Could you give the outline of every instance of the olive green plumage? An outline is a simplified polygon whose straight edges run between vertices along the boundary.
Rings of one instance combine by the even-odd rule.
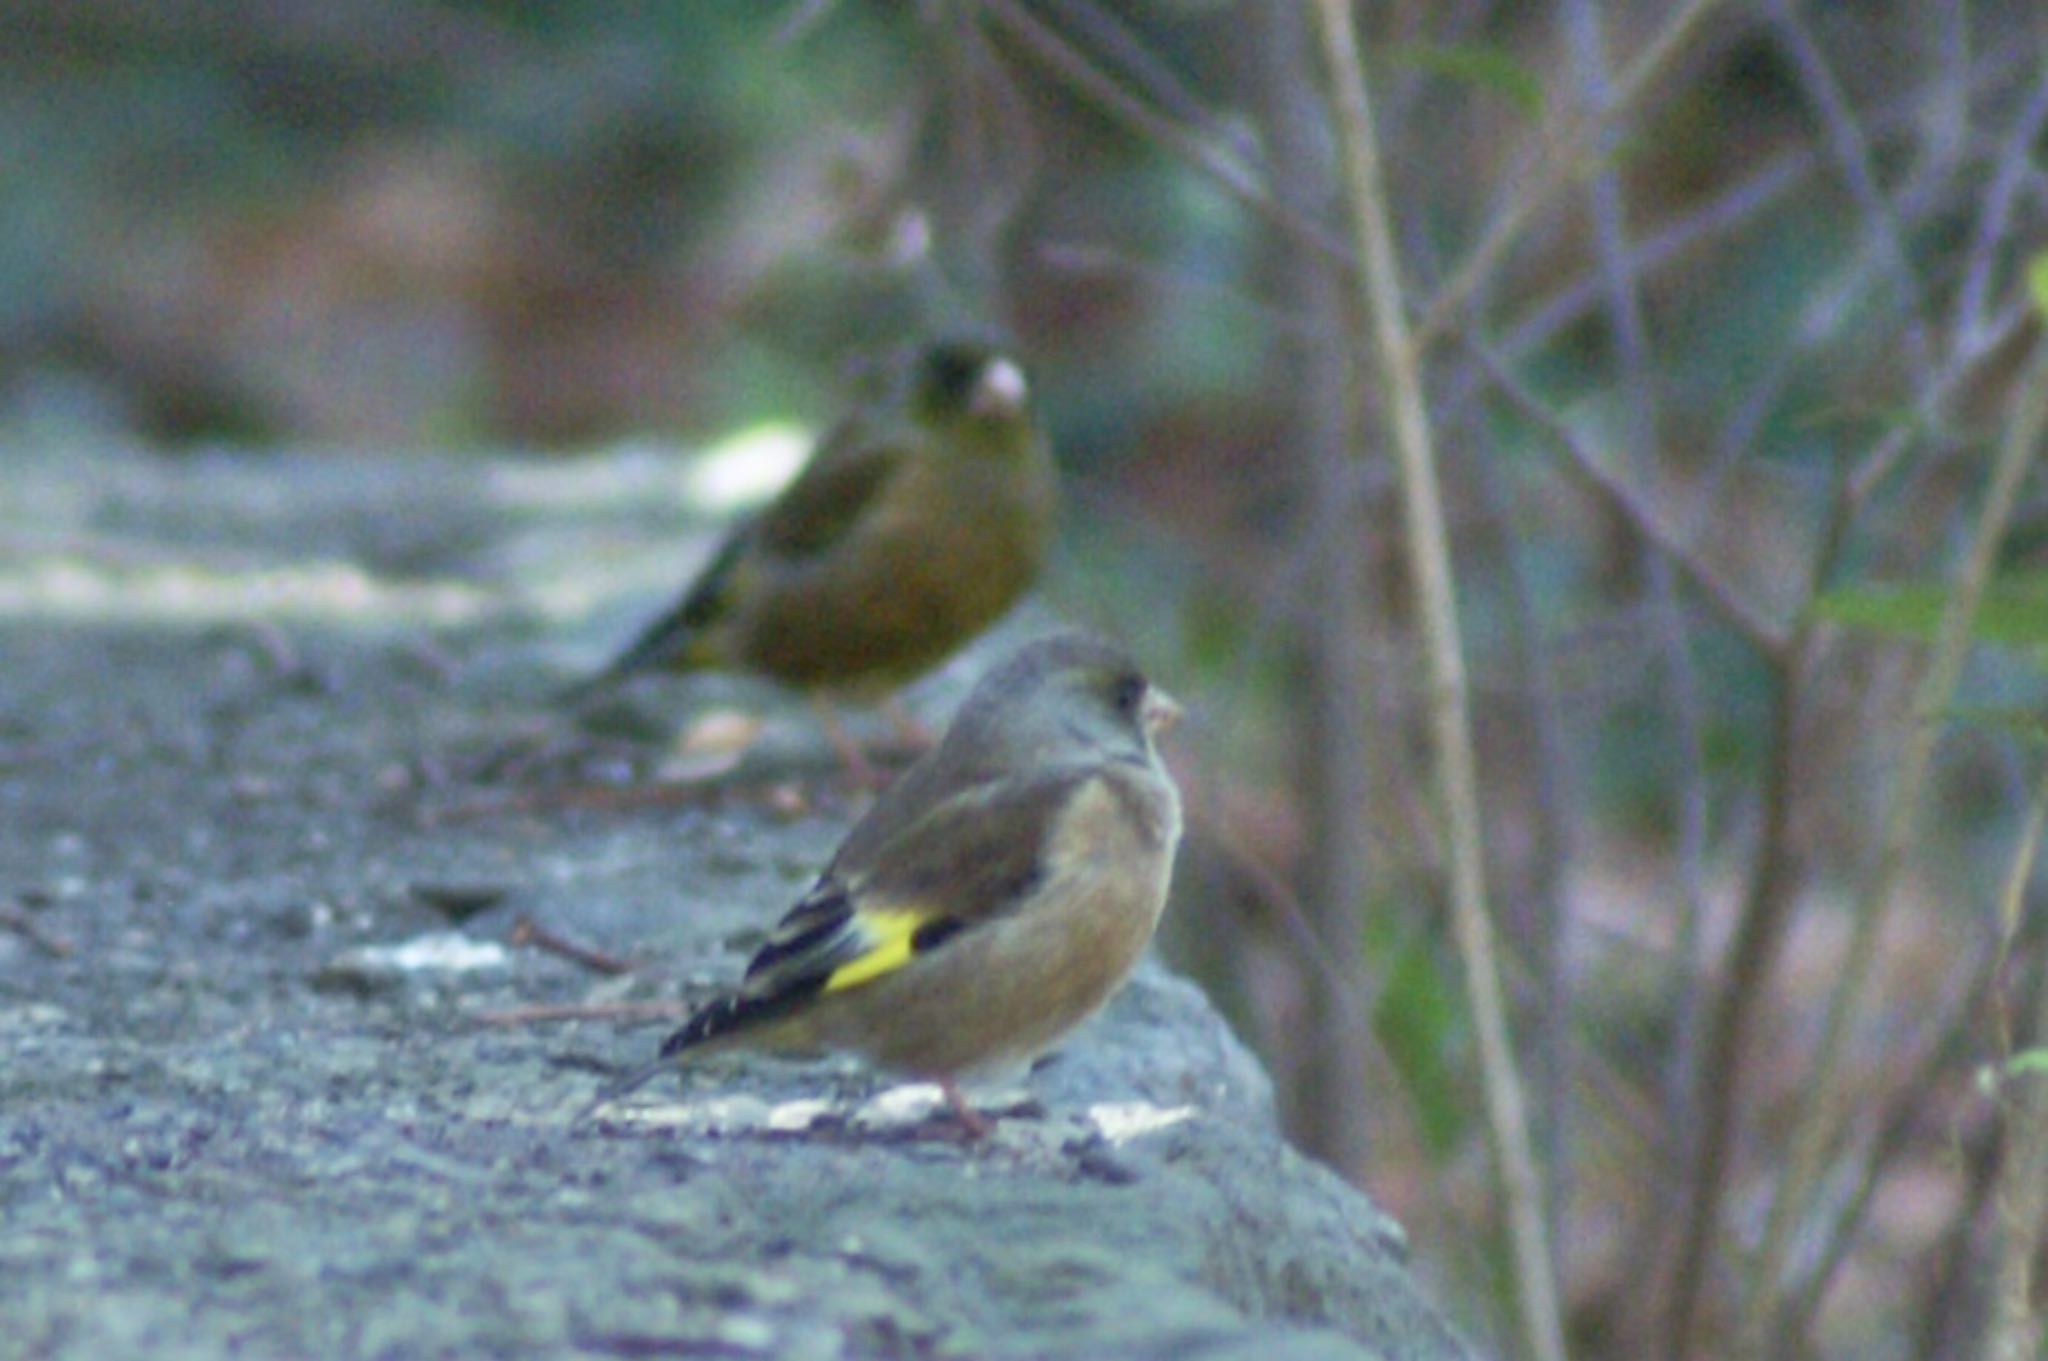
[[[986,343],[956,340],[928,346],[886,382],[880,395],[827,431],[803,471],[766,509],[731,533],[676,606],[655,620],[603,671],[568,694],[574,700],[644,671],[741,670],[814,692],[886,693],[937,666],[1003,615],[1037,579],[1051,541],[1056,509],[1056,477],[1049,447],[1033,416],[1027,381],[1017,362]]]
[[[937,1081],[971,1130],[983,1125],[959,1098],[956,1080],[1024,1062],[1047,1049],[1102,1005],[1124,981],[1150,939],[1165,903],[1181,826],[1180,798],[1153,740],[1179,713],[1171,698],[1149,684],[1123,651],[1085,635],[1067,633],[1026,645],[992,669],[968,697],[941,743],[886,790],[845,839],[825,871],[755,954],[738,989],[700,1009],[662,1048],[660,1059],[609,1088],[599,1103],[615,1100],[681,1060],[724,1047],[852,1051],[882,1068]]]

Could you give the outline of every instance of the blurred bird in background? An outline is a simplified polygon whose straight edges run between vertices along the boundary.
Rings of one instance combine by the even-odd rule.
[[[869,776],[864,758],[836,722],[831,699],[877,702],[945,661],[1006,613],[1037,580],[1052,538],[1057,502],[1056,473],[1047,441],[1035,418],[1027,376],[1017,360],[984,341],[952,339],[927,346],[881,383],[881,391],[826,432],[801,474],[758,515],[734,529],[678,601],[600,672],[562,694],[562,703],[580,704],[643,672],[731,671],[765,677],[810,695],[835,746],[856,775]]]

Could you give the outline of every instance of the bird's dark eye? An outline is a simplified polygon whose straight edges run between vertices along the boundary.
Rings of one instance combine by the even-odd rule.
[[[1126,674],[1117,678],[1112,689],[1112,702],[1119,713],[1128,716],[1136,714],[1147,687],[1142,677],[1134,674]]]
[[[957,406],[965,402],[984,369],[990,361],[987,355],[966,346],[957,344],[938,347],[927,356],[924,380],[927,392],[933,400],[944,406]]]

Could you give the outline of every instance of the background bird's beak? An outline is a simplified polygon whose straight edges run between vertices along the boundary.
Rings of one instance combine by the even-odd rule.
[[[1148,689],[1140,711],[1141,722],[1146,732],[1156,735],[1169,731],[1179,720],[1183,713],[1182,705],[1169,694],[1155,686]]]
[[[1023,409],[1028,392],[1028,384],[1022,369],[1017,363],[1006,358],[996,358],[985,367],[975,384],[968,402],[968,412],[975,417],[1012,417]]]

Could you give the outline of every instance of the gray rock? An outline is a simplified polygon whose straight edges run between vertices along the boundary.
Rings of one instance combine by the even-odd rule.
[[[323,517],[336,477],[298,461],[217,457],[183,465],[69,454],[10,463],[0,536],[37,547],[0,574],[0,899],[38,930],[0,932],[0,1356],[1375,1357],[1426,1361],[1465,1353],[1408,1276],[1400,1228],[1279,1139],[1266,1077],[1192,986],[1154,967],[1035,1074],[987,1144],[963,1145],[908,1094],[843,1062],[707,1061],[595,1120],[574,1121],[609,1068],[650,1054],[669,1019],[540,1020],[531,1008],[676,1002],[730,977],[858,809],[827,780],[685,791],[665,803],[582,779],[617,762],[584,760],[567,728],[444,678],[442,660],[507,677],[510,657],[548,647],[535,582],[501,576],[373,577],[327,554],[447,543],[554,572],[545,554],[489,544],[507,471],[477,463],[380,461]],[[463,937],[510,950],[493,968],[415,967],[450,919],[418,884],[502,885],[504,894],[464,905]],[[643,966],[622,979],[511,941],[521,917]],[[235,510],[231,553],[205,529],[213,497]]]

